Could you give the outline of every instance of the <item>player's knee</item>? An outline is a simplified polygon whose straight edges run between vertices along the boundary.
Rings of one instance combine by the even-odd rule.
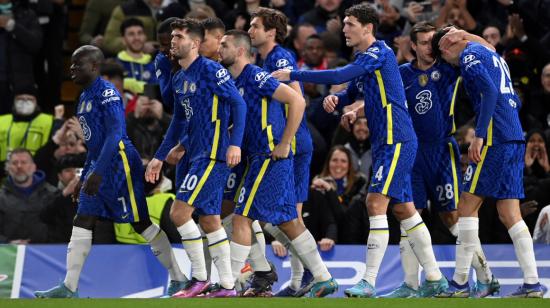
[[[214,232],[220,229],[221,227],[221,221],[219,216],[215,215],[209,215],[205,216],[201,216],[199,219],[199,222],[202,229],[203,229],[205,233],[209,233]]]
[[[77,215],[74,218],[73,222],[73,226],[89,230],[93,230],[94,229],[97,218],[93,216],[89,216]]]
[[[172,221],[176,226],[181,226],[193,218],[191,218],[192,212],[192,207],[191,210],[186,209],[191,207],[187,205],[187,204],[181,201],[177,200],[175,200],[170,210],[170,217]]]
[[[141,220],[137,222],[131,223],[132,226],[136,233],[141,234],[150,226],[152,225],[152,222],[148,219],[144,220]]]

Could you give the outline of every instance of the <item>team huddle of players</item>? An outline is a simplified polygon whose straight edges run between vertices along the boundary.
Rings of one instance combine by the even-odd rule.
[[[70,73],[75,82],[85,86],[76,112],[89,150],[79,193],[79,204],[67,255],[67,275],[61,284],[49,290],[34,292],[37,297],[78,297],[77,289],[80,272],[91,247],[92,229],[98,217],[130,223],[150,244],[154,254],[169,272],[171,279],[167,295],[180,298],[197,297],[271,296],[271,288],[277,279],[275,270],[266,258],[262,228],[288,247],[292,254],[292,283],[275,296],[324,297],[337,291],[338,287],[318,253],[316,242],[299,217],[301,205],[307,198],[312,141],[304,121],[305,104],[300,81],[327,84],[349,83],[345,91],[326,97],[323,103],[327,113],[348,106],[341,123],[349,126],[357,117],[366,116],[371,136],[373,169],[366,202],[370,222],[364,278],[344,293],[350,297],[376,297],[375,282],[389,239],[387,213],[389,204],[401,226],[402,234],[400,243],[405,280],[401,286],[383,297],[485,297],[498,292],[500,287],[487,264],[478,236],[479,222],[476,214],[485,197],[496,198],[500,218],[509,231],[524,277],[524,283],[510,297],[542,297],[545,291],[539,282],[531,237],[519,211],[519,199],[524,197],[522,183],[524,140],[518,114],[521,103],[513,89],[506,63],[484,39],[451,27],[439,30],[427,23],[419,23],[411,30],[411,40],[418,59],[398,67],[394,52],[383,42],[375,39],[378,17],[375,9],[367,4],[359,4],[346,9],[343,30],[347,45],[357,51],[354,62],[342,68],[322,71],[297,71],[294,56],[278,45],[286,37],[286,16],[275,10],[262,8],[253,14],[249,33],[236,30],[226,32],[215,52],[218,62],[199,55],[205,31],[201,23],[192,19],[176,19],[172,24],[170,55],[159,53],[154,63],[164,102],[174,105],[174,115],[164,140],[144,172],[138,154],[126,135],[121,97],[113,85],[99,78],[99,65],[103,57],[100,49],[85,45],[74,51]],[[179,268],[165,233],[149,220],[141,178],[154,182],[159,178],[164,161],[177,162],[176,182],[178,190],[170,215],[179,233],[192,266],[191,277],[187,278]],[[438,209],[443,220],[457,240],[455,272],[450,282],[441,274],[433,252],[430,235],[419,213],[429,201]],[[459,83],[463,83],[471,99],[476,115],[475,139],[470,146],[468,156],[471,162],[463,178],[458,165],[458,147],[454,137],[454,101]],[[235,284],[247,259],[254,272],[246,285]],[[219,283],[210,284],[210,267],[213,260],[219,275]],[[252,64],[251,47],[257,48],[263,67]],[[468,285],[470,265],[474,267],[478,278],[474,286]],[[222,218],[222,204],[234,207],[233,214]],[[426,281],[418,282],[419,264],[425,272]]]

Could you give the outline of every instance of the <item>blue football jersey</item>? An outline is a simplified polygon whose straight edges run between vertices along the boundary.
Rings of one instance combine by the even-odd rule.
[[[499,144],[511,141],[524,141],[523,132],[519,118],[519,111],[521,103],[513,88],[508,66],[504,60],[495,52],[477,43],[468,43],[460,56],[460,66],[461,74],[464,80],[464,85],[472,102],[476,118],[476,136],[484,139],[487,145]]]
[[[240,75],[235,80],[236,86],[243,97],[247,105],[247,119],[243,144],[243,148],[249,155],[270,153],[281,140],[286,123],[284,114],[279,102],[272,101],[271,97],[278,87],[280,83],[268,73],[255,65],[249,64],[244,67]]]
[[[393,144],[412,140],[416,140],[416,138],[411,119],[406,106],[406,100],[402,80],[394,53],[383,41],[375,41],[366,51],[357,54],[353,65],[362,67],[367,73],[361,76],[354,78],[345,91],[336,95],[344,100],[343,104],[353,102],[357,97],[359,92],[363,92],[365,103],[365,115],[367,119],[373,146],[384,144]]]
[[[279,45],[276,45],[268,54],[263,62],[262,68],[269,73],[273,72],[280,69],[298,70],[297,64],[291,52],[290,52]],[[296,143],[293,147],[294,154],[295,153],[313,152],[312,138],[307,127],[306,119],[304,114],[298,130],[296,134]],[[300,82],[300,86],[303,92],[302,84]]]
[[[241,146],[245,119],[246,105],[234,84],[228,71],[215,61],[200,56],[185,70],[181,70],[173,78],[175,93],[175,105],[178,105],[179,114],[183,113],[187,123],[187,141],[182,143],[187,144],[187,154],[191,160],[202,157],[207,157],[214,160],[224,161],[228,145]],[[239,116],[243,123],[237,123],[234,106],[241,112]],[[231,115],[233,120],[233,126],[231,140],[228,131]],[[180,135],[180,140],[184,137]]]
[[[122,97],[113,84],[98,77],[88,88],[84,89],[80,96],[76,111],[76,115],[81,126],[85,142],[88,149],[85,171],[83,171],[84,177],[91,172],[102,175],[110,171],[109,167],[118,151],[125,148],[133,148],[126,132],[125,116]]]
[[[460,72],[449,64],[443,61],[439,61],[427,70],[421,70],[417,68],[411,63],[402,64],[399,68],[404,85],[409,113],[411,115],[413,126],[419,142],[429,143],[444,140],[455,132],[454,115],[454,105],[457,91],[460,80]]]
[[[124,67],[124,75],[125,79],[132,79],[136,81],[139,81],[150,84],[154,84],[157,83],[157,77],[156,77],[154,61],[149,54],[145,54],[139,59],[132,58],[126,51],[122,51],[117,54],[117,59],[120,64]]]

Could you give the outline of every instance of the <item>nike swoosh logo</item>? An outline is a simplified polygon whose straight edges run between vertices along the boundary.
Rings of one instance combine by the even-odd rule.
[[[379,185],[382,183],[375,183],[371,184],[371,187],[374,187]]]
[[[122,215],[122,219],[125,219],[129,217],[129,213],[126,213],[128,214]]]

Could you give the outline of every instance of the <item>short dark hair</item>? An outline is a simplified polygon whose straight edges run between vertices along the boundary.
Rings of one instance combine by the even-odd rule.
[[[351,16],[356,17],[359,22],[363,25],[369,24],[369,23],[373,25],[373,35],[376,33],[379,23],[378,13],[377,13],[375,8],[371,5],[367,3],[359,3],[361,4],[354,5],[345,10],[344,16]]]
[[[417,34],[420,33],[427,33],[432,31],[436,31],[437,29],[434,25],[430,23],[425,21],[422,21],[415,24],[414,25],[411,29],[410,34],[410,38],[412,42],[416,44],[417,42]]]
[[[34,162],[33,153],[32,155],[31,151],[25,148],[21,148],[21,147],[13,150],[8,153],[7,159],[8,163],[11,159],[12,155],[17,154],[21,154],[25,153],[29,155],[30,156],[32,161]]]
[[[447,28],[443,28],[436,31],[432,38],[431,46],[432,48],[432,58],[437,59],[441,58],[441,51],[439,48],[439,43],[442,37],[449,32],[450,28],[448,26]]]
[[[281,12],[277,10],[269,8],[260,7],[257,11],[251,14],[251,19],[256,17],[261,18],[264,29],[268,31],[275,28],[276,32],[275,41],[281,45],[284,41],[287,34],[287,30],[288,18]]]
[[[201,41],[204,40],[205,32],[204,28],[201,22],[198,20],[190,18],[185,18],[183,19],[178,19],[172,22],[170,26],[172,30],[177,29],[181,30],[185,30],[190,35],[200,39]]]
[[[110,78],[114,78],[117,77],[121,79],[121,80],[124,79],[124,69],[122,65],[117,61],[114,59],[110,58],[105,60],[101,63],[100,70],[100,75],[104,75]]]
[[[202,25],[204,29],[209,31],[214,30],[220,30],[222,33],[225,32],[225,25],[222,20],[216,17],[210,17],[201,21]]]
[[[123,36],[125,35],[125,32],[127,28],[135,26],[138,26],[144,29],[144,25],[142,21],[136,18],[132,17],[126,19],[121,23],[120,28],[120,35]]]
[[[252,45],[250,35],[246,32],[242,30],[238,30],[234,29],[230,30],[225,33],[226,36],[232,36],[235,40],[239,47],[244,47],[246,50],[248,55],[250,56],[251,54],[251,49]]]
[[[175,17],[170,17],[163,21],[158,25],[157,34],[170,34],[172,29],[171,28],[171,23],[177,20],[179,18]]]
[[[318,34],[312,34],[306,38],[306,41],[312,39],[322,40],[321,36]]]

